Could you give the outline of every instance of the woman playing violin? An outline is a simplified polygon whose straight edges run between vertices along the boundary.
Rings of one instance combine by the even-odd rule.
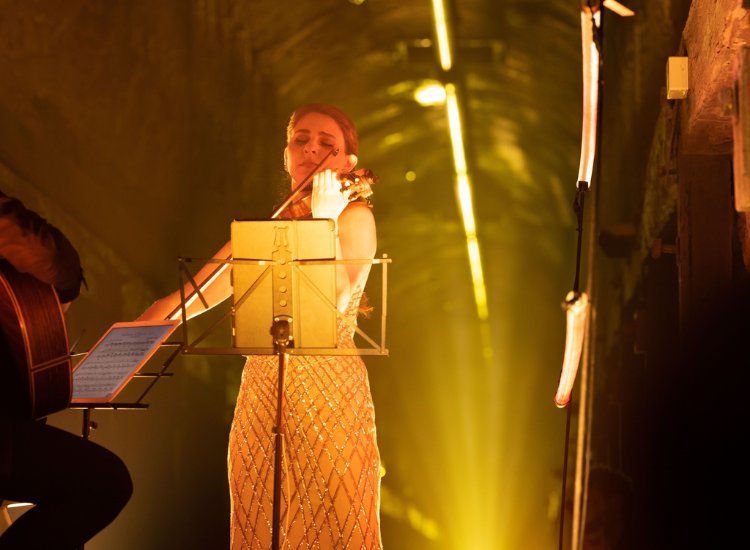
[[[365,364],[359,356],[290,356],[287,367],[284,470],[282,474],[281,533],[282,548],[303,549],[380,549],[379,509],[380,463],[376,440],[373,406]],[[312,178],[312,191],[294,202],[299,207],[307,201],[315,218],[332,218],[336,224],[336,259],[373,259],[376,249],[375,223],[371,210],[363,202],[350,202],[351,189],[342,191],[340,173],[352,171],[357,163],[358,139],[353,123],[347,115],[331,105],[308,104],[293,112],[288,127],[284,161],[293,189],[307,177],[333,149],[339,149],[339,155],[331,155]],[[271,430],[275,423],[277,361],[274,356],[250,356],[245,366],[230,435],[228,462],[231,503],[231,549],[271,548],[274,435]],[[371,265],[337,266],[337,308],[354,321]],[[202,292],[211,307],[232,295],[228,268],[217,276],[211,263],[195,277],[198,286],[213,275],[213,282]],[[156,303],[141,316],[141,320],[165,319],[181,303],[178,291]],[[345,323],[338,321],[337,347],[354,348],[352,329]],[[187,308],[189,318],[206,310],[197,299]],[[231,241],[214,258],[225,259],[231,255]]]

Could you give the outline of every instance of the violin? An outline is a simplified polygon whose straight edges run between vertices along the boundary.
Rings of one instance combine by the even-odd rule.
[[[371,186],[379,181],[379,177],[370,170],[362,169],[356,171],[344,172],[339,173],[338,177],[342,184],[341,191],[344,192],[351,189],[352,193],[349,198],[349,202],[362,202],[372,209],[372,204],[371,197],[373,193]],[[281,219],[308,219],[312,218],[312,211],[311,202],[312,194],[308,191],[302,198],[290,204],[276,216]]]
[[[313,176],[321,170],[330,157],[339,154],[339,149],[332,149],[308,175],[284,200],[271,214],[270,218],[297,219],[312,218],[311,191],[305,190],[310,186]],[[353,187],[353,191],[349,198],[349,202],[365,202],[368,207],[372,207],[371,198],[372,193],[371,185],[377,183],[379,179],[371,170],[360,169],[356,171],[338,173],[338,176],[342,183],[342,192]],[[201,291],[228,265],[220,263],[216,268],[198,287]],[[180,305],[169,314],[168,319],[176,319],[182,310]],[[196,293],[195,289],[185,298],[190,301]],[[225,260],[232,260],[231,255]]]

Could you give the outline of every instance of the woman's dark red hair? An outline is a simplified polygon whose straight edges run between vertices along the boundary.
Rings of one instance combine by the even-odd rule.
[[[331,105],[319,103],[311,103],[299,107],[291,116],[287,128],[287,142],[290,142],[296,125],[305,115],[312,113],[319,113],[331,117],[339,126],[344,136],[345,144],[345,155],[358,155],[358,136],[353,122],[343,111]]]

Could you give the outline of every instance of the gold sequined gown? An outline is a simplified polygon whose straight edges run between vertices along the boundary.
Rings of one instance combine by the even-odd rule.
[[[289,356],[286,383],[286,426],[284,468],[282,475],[282,522],[281,549],[332,549],[381,549],[379,521],[380,460],[377,448],[373,406],[365,364],[359,356],[309,357]],[[231,499],[231,550],[263,550],[271,548],[274,442],[272,428],[275,424],[278,358],[270,356],[253,356],[248,358],[244,370],[230,435],[228,464]],[[353,330],[339,318],[337,335],[339,347],[354,348]],[[355,320],[360,296],[359,292],[352,297],[346,312],[349,319]]]

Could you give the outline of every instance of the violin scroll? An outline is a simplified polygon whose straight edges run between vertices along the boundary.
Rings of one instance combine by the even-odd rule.
[[[342,183],[342,192],[347,190],[352,189],[353,191],[349,198],[350,202],[360,201],[365,202],[371,207],[371,197],[373,193],[371,186],[379,181],[379,177],[372,172],[372,170],[366,169],[360,169],[360,170],[348,172],[342,172],[338,174],[339,179]]]

